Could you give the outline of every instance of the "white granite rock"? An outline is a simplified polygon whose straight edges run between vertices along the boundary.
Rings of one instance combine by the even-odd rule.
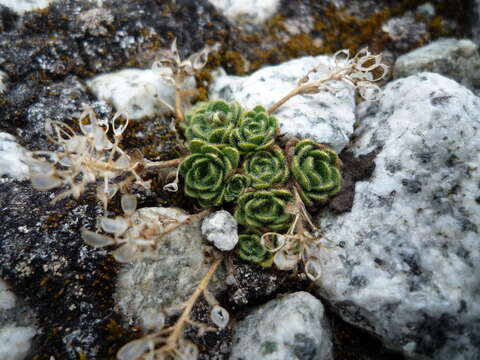
[[[108,101],[112,103],[116,110],[125,114],[131,119],[140,119],[146,117],[152,117],[156,115],[161,115],[169,112],[168,107],[162,103],[166,103],[173,108],[175,105],[175,87],[163,77],[161,75],[159,70],[151,69],[136,69],[133,68],[121,70],[116,72],[99,75],[87,81],[87,85],[98,99]],[[195,87],[195,83],[193,78],[189,78],[186,83],[186,88],[190,89]]]
[[[264,0],[260,1],[254,0],[209,0],[219,11],[231,21],[234,22],[262,23],[271,18],[277,11],[280,4],[280,0]]]
[[[0,95],[2,95],[6,92],[7,88],[8,74],[3,71],[0,70]]]
[[[304,292],[298,292],[270,301],[254,310],[244,319],[237,323],[230,360],[290,360],[294,359],[301,360],[327,360],[332,359],[332,353],[331,334],[328,322],[324,316],[324,307],[320,301],[308,293]]]
[[[357,183],[354,204],[351,212],[339,215],[324,212],[318,221],[327,238],[337,243],[343,242],[345,246],[321,250],[318,254],[323,266],[322,277],[317,284],[319,292],[329,300],[344,319],[378,335],[387,346],[402,351],[409,359],[480,359],[480,303],[477,298],[480,291],[480,115],[480,99],[458,83],[437,74],[422,73],[389,83],[379,104],[372,103],[360,120],[359,136],[353,149],[357,155],[378,151],[374,173],[369,181]]]
[[[20,15],[28,11],[37,10],[43,9],[49,6],[53,2],[57,0],[0,0],[0,4],[10,8],[13,11]]]
[[[201,229],[203,234],[209,242],[213,243],[215,247],[222,251],[230,251],[235,247],[239,240],[238,231],[238,225],[235,219],[228,211],[220,210],[209,215],[204,218]]]
[[[24,360],[30,349],[32,338],[36,335],[36,330],[31,321],[29,310],[23,307],[17,301],[15,296],[4,281],[0,278],[0,359],[5,360]]]
[[[355,120],[354,111],[355,103],[353,90],[343,83],[337,82],[329,82],[330,87],[334,87],[338,90],[335,95],[329,91],[323,91],[318,94],[295,96],[288,101],[273,114],[278,118],[280,125],[280,131],[288,136],[311,139],[330,146],[338,152],[342,150],[349,142]],[[325,65],[323,71],[319,71],[312,79],[325,76],[328,72],[328,66],[332,64],[332,57],[325,56],[305,57],[289,61],[279,65],[266,67],[259,70],[248,76],[241,77],[224,75],[216,78],[210,89],[210,99],[220,98],[230,101],[237,100],[245,107],[252,108],[256,105],[261,104],[268,108],[294,88],[298,80],[319,63]]]
[[[480,56],[478,52],[478,47],[475,43],[468,39],[462,39],[447,38],[437,40],[425,46],[416,49],[398,58],[394,67],[394,78],[404,77],[424,71],[436,72],[453,79],[468,87],[476,87],[480,86]]]
[[[23,162],[26,157],[23,147],[18,144],[13,136],[8,133],[0,132],[0,176],[7,176],[14,179],[21,180],[28,178],[28,166]]]
[[[155,254],[135,261],[123,267],[119,274],[115,296],[116,301],[128,318],[140,320],[140,324],[146,331],[155,328],[155,316],[163,311],[170,310],[186,301],[193,291],[195,285],[199,283],[208,270],[209,265],[204,252],[205,248],[202,238],[200,220],[194,220],[190,223],[182,226],[162,237],[161,243]],[[142,208],[137,211],[138,221],[164,224],[165,216],[182,221],[186,219],[186,213],[176,208],[159,208]],[[221,271],[217,271],[209,289],[214,293],[221,290],[221,284],[217,279]]]

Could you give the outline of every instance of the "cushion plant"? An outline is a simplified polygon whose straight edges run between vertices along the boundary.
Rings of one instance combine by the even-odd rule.
[[[282,150],[277,146],[276,146],[270,150],[262,150],[250,153],[246,156],[243,164],[243,168],[245,172],[250,178],[252,181],[252,186],[256,189],[266,189],[270,188],[275,184],[283,184],[287,180],[289,173],[285,160],[285,156]]]
[[[225,187],[225,201],[230,202],[237,200],[245,191],[250,184],[250,178],[242,174],[234,174],[227,179]]]
[[[229,135],[236,126],[242,116],[243,110],[238,102],[228,103],[222,100],[214,100],[212,101],[199,103],[190,110],[186,115],[186,122],[184,126],[184,131],[187,142],[198,139],[214,144],[224,144],[228,142]]]
[[[213,100],[195,106],[186,116],[185,134],[191,155],[185,158],[180,166],[180,174],[184,179],[185,194],[197,199],[199,207],[219,206],[224,202],[232,202],[234,206],[234,215],[241,228],[241,233],[238,253],[241,258],[258,263],[271,264],[265,257],[266,253],[259,240],[261,235],[266,232],[282,233],[290,229],[294,216],[289,212],[298,205],[293,204],[293,194],[296,190],[304,204],[310,209],[339,192],[341,187],[340,163],[336,152],[311,140],[290,140],[286,146],[287,157],[282,147],[275,143],[278,127],[277,120],[260,105],[246,112],[237,102],[228,103],[222,100]],[[286,209],[290,203],[290,211]]]
[[[311,140],[306,139],[298,142],[295,146],[291,169],[293,176],[300,186],[299,192],[302,199],[305,204],[310,207],[319,202],[326,200],[340,191],[341,187],[341,176],[338,168],[340,163],[336,152]]]
[[[245,153],[265,149],[274,144],[276,132],[277,132],[277,122],[276,118],[268,114],[263,106],[257,105],[253,110],[246,112],[237,125],[229,135],[229,141],[230,145],[236,147],[241,153]]]
[[[223,201],[225,191],[224,182],[238,165],[239,161],[239,155],[236,149],[227,146],[221,147],[209,144],[199,140],[193,140],[190,145],[190,149],[193,154],[187,157],[180,165],[180,174],[184,177],[185,181],[184,190],[186,195],[198,199],[199,206],[208,207],[220,205]]]
[[[258,230],[252,229],[248,229],[245,233],[240,235],[239,238],[237,253],[239,257],[247,261],[258,263],[263,266],[271,266],[273,255],[272,253],[267,251],[261,244],[261,238],[262,232]]]
[[[285,189],[274,189],[270,190],[249,191],[240,197],[234,215],[239,224],[246,226],[262,229],[264,231],[282,231],[288,229],[292,221],[292,215],[285,212],[286,205],[292,200],[292,195],[290,191]]]

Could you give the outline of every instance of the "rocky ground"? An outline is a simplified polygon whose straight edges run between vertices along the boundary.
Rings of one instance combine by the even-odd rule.
[[[480,359],[480,307],[476,298],[479,292],[480,236],[479,98],[480,80],[480,5],[478,1],[385,1],[302,0],[236,1],[68,0],[18,1],[0,0],[0,360],[114,359],[119,348],[155,326],[159,312],[183,302],[208,268],[207,242],[223,241],[237,226],[226,215],[195,221],[173,232],[156,254],[128,265],[117,264],[108,251],[87,246],[80,237],[81,227],[95,228],[103,209],[92,195],[50,203],[55,194],[37,192],[31,187],[23,150],[55,149],[43,133],[46,118],[75,126],[83,102],[93,107],[100,119],[110,119],[117,110],[128,113],[132,120],[122,145],[128,150],[139,149],[149,161],[175,159],[182,151],[181,137],[160,98],[173,105],[173,88],[150,69],[157,53],[176,38],[182,58],[209,45],[211,51],[206,67],[187,83],[198,90],[192,101],[217,98],[240,101],[244,106],[271,105],[294,86],[297,80],[316,63],[331,64],[331,54],[346,47],[354,53],[365,46],[382,53],[392,72],[383,85],[383,97],[377,102],[364,102],[347,87],[294,98],[276,114],[284,137],[310,138],[337,149],[343,162],[344,190],[314,216],[330,245],[317,254],[322,263],[323,275],[316,284],[274,269],[264,269],[243,261],[232,253],[212,281],[211,292],[231,315],[227,327],[198,337],[192,330],[186,334],[199,345],[201,359],[371,359]],[[163,190],[164,180],[151,173],[152,189],[139,192],[138,205],[143,222],[155,223],[166,214],[179,218],[194,210],[189,199]],[[209,305],[203,298],[193,312],[196,318],[206,322]],[[119,213],[119,202],[111,201],[110,214]]]

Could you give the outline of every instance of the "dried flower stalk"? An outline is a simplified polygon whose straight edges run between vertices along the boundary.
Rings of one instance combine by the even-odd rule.
[[[372,55],[367,49],[363,49],[356,54],[353,58],[349,58],[349,50],[342,50],[334,54],[334,66],[330,69],[330,73],[325,77],[309,82],[311,73],[316,73],[320,70],[320,66],[313,68],[303,77],[297,82],[297,87],[269,108],[268,113],[271,114],[291,98],[297,95],[318,93],[323,89],[328,89],[325,83],[332,81],[341,81],[349,85],[358,90],[360,95],[367,101],[377,100],[380,93],[380,88],[373,83],[384,79],[388,73],[388,66],[382,63],[381,55]]]

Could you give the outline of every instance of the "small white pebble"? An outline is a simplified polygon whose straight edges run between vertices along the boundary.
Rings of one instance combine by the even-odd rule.
[[[237,223],[235,219],[228,211],[221,210],[207,216],[202,223],[202,233],[208,241],[213,243],[220,251],[230,251],[236,246],[238,239]]]
[[[458,45],[461,55],[465,57],[469,57],[475,54],[475,53],[478,49],[478,47],[475,43],[468,39],[463,39],[458,42]]]

